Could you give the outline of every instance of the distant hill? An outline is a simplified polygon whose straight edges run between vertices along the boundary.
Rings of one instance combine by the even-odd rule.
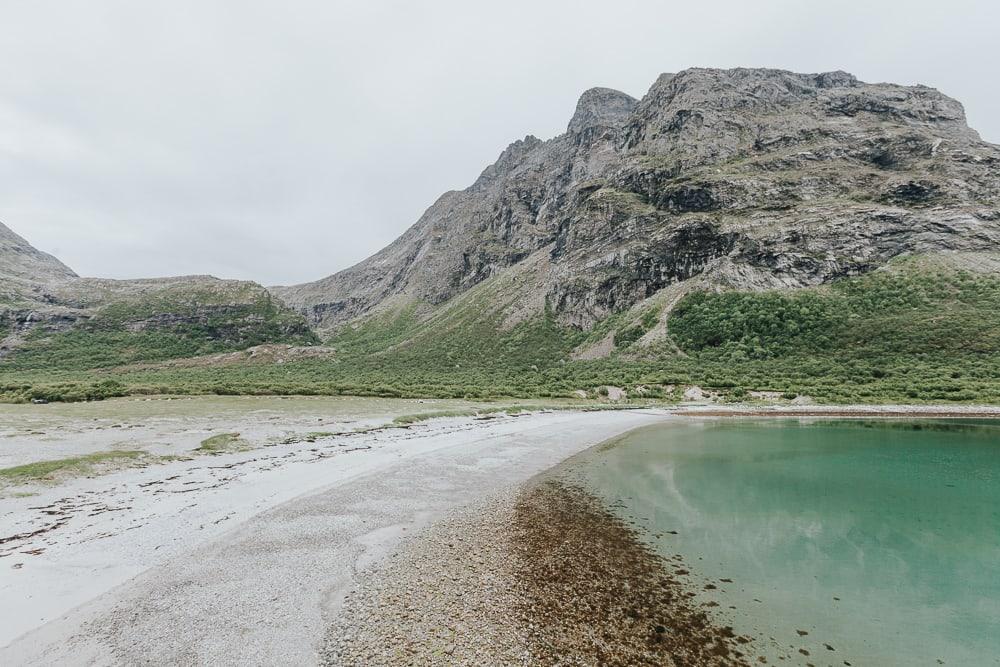
[[[116,280],[81,278],[55,258],[37,250],[0,223],[0,359],[7,357],[8,368],[58,371],[116,366],[137,361],[152,361],[242,349],[265,343],[311,344],[318,341],[301,316],[292,311],[256,283],[220,280],[209,276],[195,276],[139,280]]]

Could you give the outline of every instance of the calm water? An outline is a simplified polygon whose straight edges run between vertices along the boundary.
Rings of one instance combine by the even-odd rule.
[[[610,508],[647,529],[647,538],[664,555],[682,554],[698,587],[710,582],[719,587],[700,594],[701,599],[718,603],[715,613],[741,631],[760,637],[757,646],[774,664],[866,665],[1000,665],[1000,424],[995,422],[757,421],[717,421],[672,423],[641,429],[570,460],[556,473],[582,484],[607,501]]]

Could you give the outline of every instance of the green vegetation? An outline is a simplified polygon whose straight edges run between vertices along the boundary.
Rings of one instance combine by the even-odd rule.
[[[219,304],[220,296],[207,291],[151,296],[138,300],[112,303],[102,309],[92,318],[67,331],[55,332],[40,328],[33,330],[25,344],[2,365],[8,371],[28,371],[40,369],[75,371],[115,367],[138,362],[153,362],[243,349],[265,343],[316,344],[318,340],[300,316],[280,306],[265,293],[242,303]]]
[[[442,418],[461,417],[474,416],[478,414],[476,410],[452,410],[450,411],[439,411],[402,415],[394,418],[393,424],[398,425],[408,425],[433,419]]]
[[[51,480],[57,475],[81,475],[92,474],[99,467],[127,464],[132,464],[143,456],[144,452],[133,450],[124,450],[120,451],[107,451],[76,457],[37,462],[14,467],[0,469],[0,482],[16,485]]]
[[[619,348],[623,348],[627,347],[641,338],[654,327],[657,321],[658,313],[656,309],[649,309],[643,313],[639,322],[616,332],[614,338],[615,345]]]
[[[776,391],[788,399],[803,395],[824,402],[928,402],[961,401],[1000,402],[1000,277],[945,269],[904,261],[893,268],[821,287],[794,291],[694,293],[680,300],[668,322],[672,338],[646,347],[635,342],[656,324],[659,313],[652,308],[637,320],[614,314],[589,333],[560,326],[549,311],[506,329],[499,313],[504,311],[503,294],[475,289],[423,319],[416,303],[347,328],[328,341],[336,354],[275,364],[202,365],[187,367],[147,366],[82,368],[81,360],[42,362],[34,352],[20,352],[0,364],[0,399],[10,401],[65,397],[77,400],[123,394],[287,394],[490,399],[568,397],[581,388],[595,395],[599,386],[625,387],[629,398],[677,398],[676,386],[695,385],[724,390],[731,398],[746,397],[750,391]],[[599,341],[613,333],[619,350],[607,359],[572,360],[569,353],[582,343]]]
[[[240,437],[240,433],[221,433],[210,437],[202,441],[199,446],[195,451],[203,453],[216,454],[239,449],[246,448],[246,443]]]
[[[93,379],[89,380],[56,382],[51,384],[36,384],[16,381],[14,374],[9,382],[0,381],[0,398],[8,402],[53,401],[73,402],[99,400],[128,395],[128,390],[122,383],[112,379]]]
[[[511,405],[513,406],[482,408],[466,410],[451,410],[433,411],[403,415],[396,417],[392,423],[396,425],[407,425],[438,418],[471,417],[483,417],[502,414],[515,415],[528,411],[537,410],[548,410],[565,409],[564,406],[535,405],[531,406]]]

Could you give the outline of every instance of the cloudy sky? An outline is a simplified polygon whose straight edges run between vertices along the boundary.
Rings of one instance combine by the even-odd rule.
[[[464,188],[513,140],[530,133],[546,139],[563,131],[581,91],[606,85],[640,97],[659,73],[694,66],[764,66],[812,72],[844,68],[865,80],[929,84],[964,102],[970,123],[988,140],[1000,143],[1000,87],[996,83],[996,39],[1000,17],[995,0],[787,2],[521,1],[261,1],[5,0],[0,8],[0,220],[42,249],[56,254],[80,274],[120,278],[202,273],[279,285],[316,279],[359,261],[398,236],[445,190]]]

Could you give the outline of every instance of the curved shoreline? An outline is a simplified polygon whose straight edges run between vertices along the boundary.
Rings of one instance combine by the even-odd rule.
[[[636,530],[601,506],[595,498],[579,488],[545,477],[538,478],[469,510],[459,511],[414,537],[382,565],[365,574],[328,632],[322,660],[326,665],[481,665],[683,665],[694,666],[751,665],[752,638],[736,635],[731,627],[713,621],[706,606],[696,603],[682,563],[664,559],[643,543]]]
[[[359,572],[393,553],[406,535],[421,531],[456,507],[467,506],[534,475],[585,448],[614,435],[666,417],[661,413],[610,412],[582,413],[558,412],[483,421],[456,419],[364,434],[343,452],[341,437],[322,442],[281,445],[268,449],[265,461],[260,451],[226,454],[208,462],[194,461],[73,482],[93,493],[121,493],[131,497],[120,511],[76,520],[45,537],[53,542],[40,556],[18,556],[28,563],[21,569],[0,570],[10,597],[9,616],[36,628],[0,650],[0,662],[7,664],[317,664],[324,632]],[[186,487],[184,477],[176,478],[176,467],[192,466],[193,473],[224,475],[228,480]],[[114,581],[99,578],[109,569],[133,562],[138,561],[142,572],[130,571]],[[44,626],[22,610],[27,602],[52,609]],[[124,530],[141,517],[147,524],[134,530]],[[165,484],[139,487],[153,476]],[[48,492],[59,498],[67,489],[57,487]],[[47,505],[36,497],[17,502]],[[170,498],[181,504],[182,512],[174,511]],[[154,492],[173,485],[174,494]],[[47,566],[43,580],[32,576]],[[238,470],[249,471],[241,477],[228,478]],[[73,605],[66,595],[80,596]]]

